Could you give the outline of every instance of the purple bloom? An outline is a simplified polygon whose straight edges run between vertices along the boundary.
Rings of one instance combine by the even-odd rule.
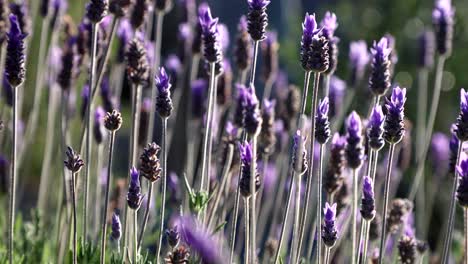
[[[17,16],[12,14],[9,16],[10,24],[10,30],[7,35],[8,39],[6,51],[6,55],[5,68],[6,78],[12,87],[15,88],[21,84],[22,84],[25,78],[25,59],[24,48],[25,50],[24,41],[26,34],[22,33],[18,20]]]
[[[460,144],[455,132],[456,130],[456,126],[454,123],[451,128],[451,138],[449,144],[450,154],[449,159],[450,157],[449,166],[449,173],[453,174],[455,171],[457,160],[458,151],[459,145]]]
[[[432,13],[432,18],[435,31],[437,48],[438,54],[447,56],[450,55],[452,47],[453,29],[455,11],[451,4],[451,0],[437,0],[434,9]]]
[[[367,134],[369,147],[373,149],[374,150],[378,151],[383,147],[385,143],[383,137],[384,129],[383,127],[385,119],[381,106],[375,106],[372,111],[369,122],[368,121],[367,128]]]
[[[344,104],[344,99],[346,87],[346,84],[347,83],[335,76],[331,76],[330,80],[329,99],[329,117],[332,118],[336,116],[340,111],[341,113],[343,102]]]
[[[385,100],[387,101],[385,106],[387,110],[386,120],[384,126],[384,137],[387,142],[391,144],[395,144],[400,142],[403,137],[405,132],[404,123],[404,105],[406,101],[406,88],[401,89],[400,87],[396,86],[393,90],[390,100]]]
[[[443,176],[447,172],[449,164],[449,159],[451,152],[449,145],[449,140],[447,136],[442,133],[438,132],[433,134],[431,142],[431,153],[430,151],[431,162],[434,169],[435,174],[439,176]]]
[[[143,197],[141,193],[140,182],[139,178],[140,176],[138,170],[134,167],[132,167],[130,171],[130,182],[127,195],[127,201],[128,207],[134,210],[138,210],[141,204],[142,200]]]
[[[362,135],[361,120],[358,114],[354,110],[350,115],[347,120],[347,125],[346,132],[347,130],[346,138],[346,142],[347,142],[345,151],[346,155],[347,163],[348,167],[355,169],[359,168],[362,164],[364,156],[364,149],[362,143]]]
[[[25,35],[29,35],[29,34],[31,30],[31,19],[28,13],[28,7],[25,1],[15,1],[11,3],[10,3],[9,7],[10,11],[10,16],[14,14],[17,18],[18,23],[20,31]],[[10,25],[11,25],[11,21],[10,20]]]
[[[105,112],[103,108],[99,106],[99,107],[96,108],[95,113],[94,124],[93,128],[93,132],[94,138],[97,144],[101,144],[106,134],[104,128],[104,120]]]
[[[263,41],[266,37],[265,32],[266,34],[266,28],[268,24],[268,16],[266,12],[266,8],[271,1],[265,0],[247,0],[248,5],[249,9],[247,16],[248,26],[248,31],[254,41]]]
[[[430,68],[432,67],[434,63],[435,43],[435,39],[434,32],[429,30],[427,30],[423,32],[419,38],[419,66],[422,68]]]
[[[318,33],[320,33],[321,29],[317,29],[317,24],[315,20],[315,15],[309,15],[307,12],[303,25],[303,31],[301,43],[301,65],[305,71],[310,71],[323,72],[327,70],[329,65],[329,55],[328,51],[329,49],[328,40],[322,36],[318,36]]]
[[[107,15],[108,9],[108,1],[106,0],[90,0],[88,4],[86,6],[86,15],[88,19],[94,23],[98,23]]]
[[[220,62],[222,59],[222,46],[219,32],[218,27],[218,18],[214,18],[212,17],[210,8],[208,6],[205,8],[200,10],[199,18],[199,22],[201,26],[202,31],[203,47],[203,53],[204,57],[207,62],[212,63]]]
[[[361,202],[361,216],[368,221],[373,219],[374,218],[376,213],[375,209],[374,186],[373,180],[368,176],[363,177],[363,194]]]
[[[455,132],[457,136],[458,139],[462,142],[467,141],[468,139],[468,92],[467,92],[462,88],[460,92],[460,110],[459,114],[457,118]]]
[[[100,93],[103,105],[106,112],[111,112],[116,108],[115,105],[110,88],[109,83],[109,79],[108,77],[104,77],[102,81],[100,89]]]
[[[324,213],[324,218],[322,228],[322,238],[323,242],[326,246],[330,248],[334,246],[338,237],[338,232],[336,226],[336,212],[337,204],[335,203],[331,206],[327,203],[325,204]]]
[[[316,129],[315,138],[319,144],[326,144],[329,139],[331,135],[330,127],[330,123],[328,118],[329,106],[329,102],[328,97],[326,97],[322,100],[321,100],[319,104],[317,109],[317,113],[315,119],[316,125]]]
[[[369,63],[370,57],[369,53],[367,50],[367,45],[365,41],[361,40],[359,41],[351,42],[349,50],[349,58],[351,69],[351,86],[354,87],[363,79],[366,65]]]
[[[299,174],[303,174],[307,171],[308,167],[306,145],[307,137],[303,136],[300,130],[297,130],[293,138],[294,143],[293,147],[293,151],[292,164],[294,171]]]
[[[249,93],[247,89],[244,85],[240,84],[236,84],[237,93],[236,106],[234,117],[234,124],[239,127],[243,126],[244,113],[244,109],[245,107],[247,94]]]
[[[226,52],[229,47],[230,41],[229,35],[230,36],[228,28],[225,24],[219,23],[218,26],[219,37],[221,46],[223,52]]]
[[[111,239],[114,241],[118,241],[121,239],[122,233],[122,229],[120,220],[119,215],[114,212],[112,216],[112,223],[111,228],[112,230],[111,235]]]
[[[171,113],[173,108],[170,90],[171,86],[170,79],[163,67],[159,68],[159,74],[155,78],[155,83],[158,93],[156,100],[156,109],[161,117],[165,118],[169,117]]]
[[[338,26],[337,19],[336,15],[334,13],[327,11],[325,14],[325,15],[320,24],[320,25],[322,28],[322,33],[326,38],[330,39],[333,37],[334,33]]]
[[[255,89],[252,84],[245,94],[244,108],[243,119],[243,126],[246,131],[249,135],[257,135],[260,131],[262,123],[262,119],[261,114],[259,108],[259,103],[257,98],[255,94]]]
[[[373,57],[371,66],[372,66],[371,74],[369,80],[369,87],[375,96],[381,96],[385,94],[387,90],[391,85],[391,62],[389,57],[392,51],[387,37],[382,37],[379,42],[374,42],[371,52]]]
[[[197,119],[201,119],[204,113],[205,109],[204,107],[205,95],[207,88],[207,84],[206,80],[202,79],[198,79],[194,81],[193,81],[191,86],[192,94],[192,116]]]
[[[330,156],[325,176],[324,177],[324,186],[328,194],[332,194],[342,187],[344,177],[343,176],[343,171],[345,164],[345,154],[346,138],[342,137],[337,133],[335,133],[332,139],[330,150]]]
[[[70,37],[66,42],[63,48],[61,60],[61,69],[58,75],[58,83],[62,89],[66,90],[70,90],[73,80],[74,80],[77,63],[76,60],[77,56],[76,51],[76,37]]]
[[[250,186],[250,180],[252,176],[251,173],[252,159],[253,161],[252,150],[252,146],[248,142],[244,142],[244,144],[239,144],[239,150],[241,158],[242,167],[241,170],[240,189],[241,193],[244,197],[248,197],[252,194]],[[257,170],[255,173],[255,192],[257,192],[260,186],[260,178]]]
[[[459,175],[459,184],[457,190],[457,199],[461,207],[468,207],[468,158],[464,157],[456,168]]]

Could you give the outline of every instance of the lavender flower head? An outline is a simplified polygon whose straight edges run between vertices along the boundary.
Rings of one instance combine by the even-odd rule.
[[[239,127],[242,127],[244,122],[244,111],[246,103],[246,99],[247,95],[249,92],[245,86],[241,84],[236,84],[237,96],[236,100],[236,104],[234,118],[234,124]]]
[[[130,41],[133,35],[133,30],[131,25],[128,19],[121,19],[116,32],[116,35],[119,40],[118,54],[117,58],[119,63],[123,63],[125,60],[125,55],[127,43]]]
[[[337,190],[341,188],[344,179],[343,174],[345,163],[345,153],[346,139],[337,133],[335,133],[332,139],[330,150],[330,156],[324,180],[324,185],[326,190],[329,195],[334,194]]]
[[[98,23],[107,15],[108,9],[108,0],[90,0],[88,4],[86,6],[86,15],[89,20],[94,23]]]
[[[386,119],[384,125],[384,138],[387,142],[391,144],[395,144],[399,143],[402,139],[405,133],[404,120],[404,105],[406,101],[406,88],[401,89],[400,87],[396,86],[393,90],[390,100],[387,99],[386,106],[387,112]]]
[[[458,202],[461,206],[465,208],[468,207],[468,158],[464,157],[456,168],[459,175],[459,184],[457,190],[457,194],[456,194]]]
[[[468,92],[464,89],[462,88],[460,92],[460,110],[459,114],[457,118],[455,132],[457,136],[458,139],[462,142],[467,141],[468,139]]]
[[[338,26],[337,19],[336,15],[334,13],[327,11],[325,14],[325,15],[320,24],[320,25],[322,28],[322,34],[326,37],[328,38],[334,35],[334,33]]]
[[[328,117],[329,107],[329,102],[328,97],[325,97],[325,98],[321,100],[319,104],[317,109],[317,113],[315,119],[316,125],[315,138],[319,144],[326,144],[330,138],[331,137],[330,124]]]
[[[175,227],[168,229],[167,228],[165,232],[168,243],[172,248],[176,248],[179,243],[180,237],[180,233],[177,226],[173,226]]]
[[[266,34],[266,28],[268,24],[268,16],[266,12],[266,8],[271,1],[265,0],[247,0],[248,5],[249,9],[247,16],[248,26],[248,31],[251,37],[255,41],[263,41],[266,37],[265,32]]]
[[[338,238],[338,231],[336,227],[336,216],[337,204],[335,203],[331,206],[327,203],[325,204],[324,213],[324,221],[322,225],[322,238],[323,242],[326,246],[330,248],[334,246]]]
[[[327,11],[321,23],[322,30],[321,34],[328,40],[329,66],[325,73],[330,75],[334,73],[336,69],[338,62],[338,54],[339,52],[337,44],[339,41],[339,39],[333,35],[338,26],[337,19],[335,14]]]
[[[143,195],[141,193],[140,182],[139,178],[140,176],[138,170],[134,167],[132,167],[130,171],[130,182],[127,195],[127,203],[129,208],[134,210],[138,210],[140,206],[143,199]]]
[[[303,27],[303,31],[301,43],[301,64],[304,70],[308,72],[312,71],[319,72],[323,72],[327,70],[329,65],[328,40],[322,36],[318,36],[322,29],[318,29],[314,14],[310,15],[307,13],[304,21],[302,27]]]
[[[449,158],[451,154],[450,145],[448,137],[443,133],[438,132],[433,134],[431,142],[431,149],[430,153],[431,163],[433,167],[435,174],[439,176],[443,176],[447,173],[449,164]]]
[[[171,87],[170,79],[163,67],[159,68],[159,74],[155,78],[155,84],[158,90],[158,94],[156,100],[156,109],[159,114],[162,118],[168,118],[171,113],[173,108],[170,89]]]
[[[375,96],[380,96],[384,95],[391,85],[391,62],[389,57],[392,51],[389,45],[388,38],[383,36],[378,42],[374,42],[373,46],[371,49],[372,57],[373,57],[371,65],[372,67],[371,74],[369,80],[369,87],[372,92]]]
[[[361,40],[359,41],[351,42],[349,50],[349,58],[351,69],[351,87],[355,87],[363,79],[366,66],[369,62],[370,58],[370,55],[367,49],[367,45],[365,41]]]
[[[25,1],[9,1],[11,2],[9,6],[10,14],[14,14],[17,18],[20,30],[23,34],[28,35],[31,31],[31,18],[28,13],[28,6]],[[10,20],[10,24],[11,26],[11,22]]]
[[[434,32],[429,30],[426,30],[420,35],[419,40],[419,67],[424,68],[430,68],[432,67],[434,63],[435,43],[435,39]]]
[[[344,102],[344,98],[346,91],[346,82],[333,75],[330,79],[329,100],[329,118],[332,118],[336,116],[342,110],[342,106]]]
[[[406,235],[402,235],[398,242],[398,245],[399,259],[401,263],[408,264],[416,263],[417,255],[416,249],[417,245],[417,241],[415,240],[413,236]]]
[[[361,202],[361,216],[368,221],[370,221],[374,218],[376,213],[375,206],[374,190],[374,185],[373,181],[369,176],[365,176],[363,179],[363,194]]]
[[[112,132],[114,132],[120,129],[121,126],[123,121],[120,112],[116,110],[112,110],[112,112],[108,112],[104,118],[104,125],[106,129]]]
[[[358,169],[362,164],[364,157],[364,150],[362,142],[362,135],[361,120],[358,114],[354,110],[350,115],[347,120],[347,125],[346,132],[347,130],[346,138],[346,142],[347,142],[345,150],[346,158],[348,167],[354,169]]]
[[[6,51],[5,71],[6,77],[10,85],[14,88],[22,84],[25,78],[25,57],[24,48],[25,50],[24,41],[26,34],[22,33],[18,20],[16,15],[11,14],[9,17],[10,23],[10,30],[7,35],[8,39]]]
[[[251,197],[252,193],[250,186],[250,180],[252,176],[251,173],[251,167],[253,158],[252,153],[252,146],[248,142],[244,142],[244,144],[239,144],[239,148],[241,159],[242,166],[241,170],[240,189],[241,194],[245,197]],[[255,192],[257,192],[260,187],[261,182],[260,181],[260,176],[257,170],[255,173]]]
[[[297,130],[296,133],[293,138],[294,143],[293,147],[293,151],[292,164],[294,171],[299,174],[303,174],[307,171],[308,167],[306,145],[307,137],[303,136],[300,130]]]
[[[75,173],[79,172],[84,165],[84,161],[81,159],[80,155],[75,152],[69,145],[67,148],[66,154],[66,158],[68,158],[64,161],[65,167],[73,173]]]
[[[434,8],[432,13],[432,17],[436,38],[437,50],[440,55],[447,56],[451,55],[452,45],[453,31],[454,19],[455,11],[451,4],[451,0],[437,0]]]
[[[385,117],[382,110],[381,106],[375,106],[372,111],[369,122],[368,121],[367,127],[367,131],[368,143],[370,148],[376,151],[379,151],[384,146],[385,142],[383,138],[384,129],[383,124],[384,126]]]
[[[252,54],[252,48],[251,41],[248,34],[247,29],[247,20],[245,16],[241,16],[238,26],[238,32],[236,38],[236,43],[234,53],[234,60],[239,70],[244,71],[250,66]]]
[[[96,108],[95,113],[94,124],[93,129],[93,133],[95,141],[97,144],[101,144],[103,141],[106,134],[104,130],[104,121],[103,119],[105,115],[105,112],[103,108],[99,106],[99,107]]]
[[[120,241],[122,234],[122,229],[120,220],[119,215],[114,212],[112,216],[111,235],[111,239],[114,241]]]
[[[256,136],[260,131],[262,123],[262,119],[259,107],[259,103],[257,98],[255,94],[255,89],[252,84],[245,94],[244,108],[243,119],[243,126],[245,130],[249,135]]]
[[[448,172],[451,174],[454,174],[457,163],[458,150],[459,146],[459,140],[456,135],[456,124],[453,124],[451,130],[451,138],[449,144],[450,153],[449,158],[449,168]]]
[[[210,8],[207,6],[206,8],[201,10],[199,16],[199,22],[201,26],[202,31],[203,49],[203,53],[205,60],[209,63],[219,63],[222,59],[222,49],[220,35],[218,29],[218,18],[214,18],[212,17]]]
[[[160,161],[157,156],[158,152],[160,151],[160,147],[155,143],[148,143],[147,147],[144,148],[143,152],[140,157],[140,169],[141,175],[147,179],[151,182],[157,181],[160,177],[161,170],[160,165]]]
[[[147,54],[144,44],[139,38],[135,37],[130,43],[128,49],[126,53],[127,65],[126,69],[129,79],[135,84],[143,84],[147,81],[149,73],[149,66]]]

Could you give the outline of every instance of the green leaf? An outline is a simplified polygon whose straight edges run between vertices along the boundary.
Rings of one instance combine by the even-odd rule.
[[[227,223],[227,221],[225,221],[223,222],[214,229],[213,234],[214,235],[221,230],[222,230]]]

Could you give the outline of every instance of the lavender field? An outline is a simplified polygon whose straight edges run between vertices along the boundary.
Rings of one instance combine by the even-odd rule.
[[[0,209],[0,263],[152,263],[180,264],[283,263],[298,264],[359,263],[468,263],[468,144],[468,90],[462,88],[468,81],[466,73],[468,30],[468,3],[448,0],[423,1],[413,0],[377,1],[221,0],[0,0]]]

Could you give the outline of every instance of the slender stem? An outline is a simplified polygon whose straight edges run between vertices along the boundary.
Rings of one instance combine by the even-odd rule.
[[[105,263],[106,244],[107,238],[107,216],[109,199],[110,187],[112,183],[111,171],[112,169],[112,158],[114,145],[115,135],[115,131],[111,131],[110,134],[109,149],[108,156],[107,175],[104,206],[103,212],[101,224],[102,224],[101,247],[101,256],[100,263],[103,264]]]
[[[255,80],[256,71],[256,67],[258,54],[258,50],[260,42],[261,41],[254,41],[254,52],[252,60],[251,71],[250,73],[249,84],[253,85]]]
[[[145,209],[142,227],[140,230],[140,232],[138,240],[138,250],[140,250],[142,244],[144,232],[145,232],[149,217],[150,210],[151,206],[152,196],[154,184],[155,183],[151,182],[149,184],[147,201]]]
[[[379,250],[379,262],[377,263],[383,263],[382,261],[384,253],[385,244],[386,238],[387,213],[388,207],[389,191],[391,176],[392,169],[393,155],[394,157],[395,144],[391,142],[389,149],[389,155],[385,180],[384,193],[383,210],[382,217],[381,236]]]
[[[362,218],[361,225],[361,227],[360,238],[358,246],[358,251],[356,252],[357,256],[357,263],[362,263],[360,262],[366,263],[367,248],[368,242],[368,229],[370,222]],[[374,165],[377,161],[377,151],[373,150],[374,149],[369,149],[369,155],[368,164],[367,168],[366,175],[370,176],[371,175],[372,179],[374,178],[374,174],[372,173],[372,169]],[[362,256],[360,253],[360,248],[362,244],[363,245]]]
[[[325,74],[324,77],[324,88],[323,97],[327,97],[329,96],[329,92],[330,84],[331,74]]]
[[[357,262],[355,263],[360,263],[364,260],[363,259],[360,253],[361,251],[361,244],[362,246],[365,242],[364,243],[365,232],[366,228],[367,220],[361,218],[360,232],[359,235],[358,245],[356,253],[352,253],[357,255]],[[365,263],[365,258],[364,261],[363,263]]]
[[[87,126],[86,140],[86,149],[85,147],[86,154],[84,182],[84,188],[83,217],[83,238],[86,243],[87,240],[87,214],[89,190],[89,179],[91,167],[92,143],[91,132],[90,132],[92,124],[91,116],[92,106],[92,102],[90,99],[87,105],[86,128]],[[90,70],[89,75],[90,91],[94,91],[95,87],[93,86],[95,77],[96,67],[97,40],[98,28],[98,23],[94,23],[92,26],[92,50],[91,55]]]
[[[358,201],[357,203],[358,197],[358,169],[353,169],[353,193],[352,214],[352,225],[351,229],[352,247],[352,262],[350,263],[356,263],[357,235],[357,219]]]
[[[212,103],[210,111],[211,115],[209,118],[209,123],[207,123],[207,127],[209,127],[208,134],[208,149],[206,154],[207,156],[206,163],[207,161],[206,174],[206,184],[205,189],[208,193],[210,190],[210,186],[211,180],[210,182],[211,170],[212,166],[211,165],[212,158],[213,140],[213,129],[212,129],[214,125],[214,113],[217,112],[217,89],[216,91],[218,77],[216,76],[215,75],[212,93]],[[206,214],[206,209],[203,214],[203,220],[205,220]]]
[[[248,198],[245,198],[244,201],[244,208],[245,224],[244,229],[245,227],[245,246],[244,251],[245,263],[249,263],[249,249],[248,247],[250,243],[249,241],[250,237],[250,232],[249,228],[250,224],[250,212]]]
[[[368,240],[370,227],[371,221],[364,221],[365,223],[364,233],[363,248],[362,259],[362,263],[368,263],[366,262],[367,258],[367,255],[369,242]]]
[[[18,92],[19,86],[15,87],[12,87],[13,93],[13,112],[12,135],[12,146],[11,163],[11,167],[9,193],[9,213],[8,222],[9,226],[8,247],[8,255],[9,263],[12,264],[13,262],[13,248],[14,234],[15,212],[16,186],[16,174],[17,170],[16,166],[17,144],[17,124],[18,118],[17,114],[18,100]]]
[[[455,213],[456,192],[458,185],[459,176],[457,170],[455,170],[455,174],[453,179],[453,183],[452,190],[450,198],[450,203],[449,216],[447,228],[445,235],[443,251],[442,259],[442,263],[448,263],[448,261],[450,253],[450,247],[452,239],[453,230]],[[459,142],[458,150],[457,155],[456,166],[458,166],[460,159],[462,148],[464,142]]]
[[[418,71],[418,104],[417,121],[416,125],[417,135],[425,135],[425,126],[427,106],[427,95],[428,69],[423,68]],[[419,136],[416,143],[416,152],[417,158],[421,156],[425,141],[425,137]]]
[[[274,263],[276,264],[279,263],[279,259],[281,252],[281,248],[284,241],[285,231],[287,226],[288,217],[292,198],[293,194],[292,190],[294,182],[296,177],[296,174],[293,169],[291,180],[289,187],[289,193],[285,212],[283,217],[281,233],[280,234],[280,238],[278,244],[277,250],[276,251]]]
[[[251,235],[250,248],[250,259],[251,257],[250,263],[256,263],[256,197],[257,193],[255,185],[256,176],[257,172],[256,168],[257,150],[257,135],[253,135],[251,140],[252,150],[251,172],[250,183],[250,189],[252,194],[250,198],[251,205],[250,206],[251,213],[250,216],[251,222],[250,231]]]
[[[138,214],[138,210],[133,210],[133,217],[134,215],[133,224],[133,228],[134,226],[133,233],[133,248],[134,246],[133,255],[133,263],[138,263],[138,248],[137,244],[138,236],[137,228],[138,224],[137,218]],[[156,263],[158,263],[157,261]]]
[[[162,190],[161,207],[160,220],[159,239],[158,248],[156,254],[156,263],[159,263],[160,254],[162,245],[162,240],[164,232],[164,226],[165,206],[166,202],[167,168],[167,148],[166,144],[167,130],[167,118],[162,118],[162,141],[161,152],[162,160],[161,158],[162,164],[162,173],[161,186]]]
[[[321,224],[322,222],[322,188],[323,166],[323,161],[325,148],[325,144],[321,144],[320,147],[319,173],[317,179],[317,223],[316,227],[317,233],[317,248],[318,264],[322,264],[322,253],[321,255],[322,249],[322,238],[321,240],[322,234]]]
[[[464,261],[465,264],[468,264],[468,210],[465,206],[463,209],[464,213],[464,236],[465,240],[464,242],[465,246]]]
[[[299,222],[300,214],[301,182],[301,175],[298,175],[298,177],[296,177],[295,192],[295,204],[294,215],[293,230],[293,234],[291,254],[291,263],[295,263],[299,262],[300,256],[300,255],[297,251],[298,244]]]
[[[95,203],[94,206],[93,238],[97,240],[99,239],[100,230],[101,212],[103,210],[102,201],[102,193],[103,189],[100,183],[100,177],[95,177],[94,185],[95,183],[94,198]],[[103,154],[104,150],[104,144],[97,144],[97,161],[95,175],[101,175],[101,171],[103,167],[102,163],[104,158]],[[105,213],[107,213],[107,209],[105,209]]]
[[[70,182],[71,197],[72,201],[72,205],[73,211],[72,209],[73,217],[73,264],[77,264],[77,221],[76,204],[75,185],[76,172],[72,172],[72,176]]]
[[[318,100],[318,91],[319,87],[320,73],[314,73],[314,81],[312,93],[312,97],[311,120],[314,120],[311,122],[310,137],[311,141],[310,145],[308,162],[309,166],[306,178],[307,178],[306,185],[305,203],[303,207],[303,212],[301,217],[300,226],[300,235],[299,239],[298,252],[301,252],[302,246],[304,239],[304,235],[307,223],[308,212],[310,201],[310,196],[312,188],[312,179],[314,167],[314,157],[313,153],[315,152],[315,119]],[[304,90],[303,100],[307,100],[307,95]],[[305,110],[305,101],[303,107],[300,111]]]
[[[424,167],[426,158],[431,140],[433,130],[438,108],[442,84],[442,79],[445,59],[445,56],[439,56],[436,71],[434,86],[433,96],[431,104],[430,109],[427,125],[425,128],[425,143],[420,156],[418,157],[416,175],[411,186],[409,196],[409,200],[414,200],[417,191],[420,183],[422,180]]]
[[[323,263],[328,264],[329,262],[330,252],[331,248],[330,247],[326,247],[325,252],[325,262]]]
[[[233,257],[236,238],[237,222],[238,214],[239,210],[240,196],[240,187],[241,171],[240,169],[238,173],[237,184],[237,188],[235,198],[234,210],[232,220],[233,218],[232,223],[230,241],[230,248],[229,263],[233,263]],[[241,142],[245,141],[247,137],[245,130],[242,134],[241,138]]]
[[[246,83],[247,73],[248,70],[246,69],[244,70],[242,70],[240,76],[240,84],[244,85]]]
[[[271,97],[272,87],[276,76],[270,76],[266,81],[264,88],[263,99],[269,99]],[[260,101],[263,102],[263,100]]]
[[[209,180],[209,175],[206,175],[207,170],[207,166],[209,166],[209,160],[207,160],[208,145],[208,141],[212,139],[209,138],[210,133],[208,131],[212,128],[208,126],[211,122],[213,107],[214,101],[215,85],[214,87],[215,81],[215,63],[210,63],[210,82],[208,94],[209,94],[208,103],[208,111],[206,121],[206,125],[203,139],[202,166],[201,171],[200,190],[204,190],[204,182]]]
[[[157,16],[155,32],[155,37],[156,37],[155,41],[154,50],[154,60],[153,71],[157,71],[160,66],[161,49],[162,37],[162,28],[163,24],[164,12],[157,12],[156,16]],[[151,98],[151,108],[149,120],[147,139],[148,142],[151,142],[153,137],[154,127],[156,108],[156,102],[157,90],[156,86],[152,85]],[[153,79],[154,78],[150,78],[152,83]]]

